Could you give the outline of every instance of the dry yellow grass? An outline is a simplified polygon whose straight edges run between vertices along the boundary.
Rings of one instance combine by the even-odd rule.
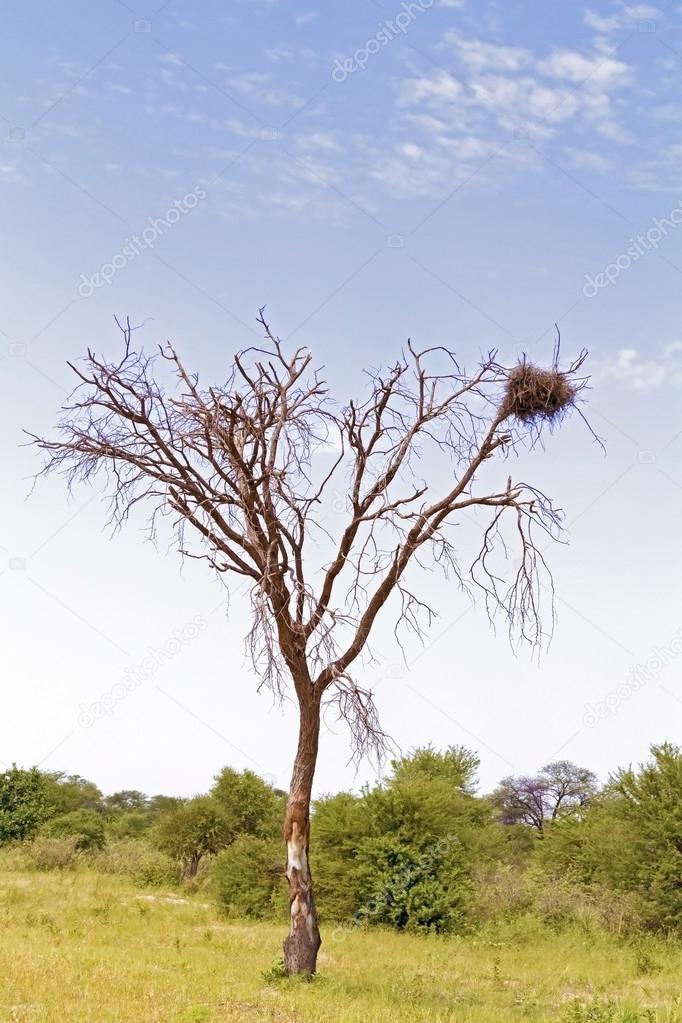
[[[0,872],[0,1022],[11,1023],[204,1023],[211,1021],[342,1021],[346,1023],[391,1023],[395,1021],[460,1021],[468,1023],[515,1020],[622,1021],[682,1021],[682,954],[678,945],[649,941],[644,951],[610,936],[573,931],[557,933],[530,922],[480,936],[445,940],[378,931],[350,934],[345,941],[322,945],[319,977],[313,982],[266,982],[262,977],[279,953],[282,925],[226,922],[202,897],[183,899],[173,894],[143,892],[120,879],[87,872],[24,873]]]

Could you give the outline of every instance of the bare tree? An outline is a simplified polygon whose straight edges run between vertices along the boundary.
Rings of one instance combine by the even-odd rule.
[[[555,422],[574,402],[586,379],[578,376],[585,354],[561,372],[556,348],[553,368],[541,371],[524,360],[509,370],[490,352],[468,373],[445,347],[417,351],[410,342],[392,368],[369,370],[366,397],[341,407],[334,404],[306,348],[288,353],[259,313],[266,345],[236,354],[226,384],[204,388],[168,343],[152,358],[134,349],[130,322],[122,326],[124,347],[121,361],[109,362],[89,351],[82,365],[71,365],[80,382],[63,411],[55,439],[32,438],[47,455],[43,472],[61,471],[71,486],[105,472],[110,486],[112,521],[118,528],[140,502],[148,505],[151,537],[166,515],[182,555],[204,558],[217,573],[249,580],[252,621],[246,644],[259,681],[281,696],[291,684],[299,705],[299,734],[284,824],[290,897],[290,932],[283,946],[288,972],[314,973],[320,940],[308,857],[310,804],[323,706],[333,701],[349,726],[356,755],[383,748],[385,741],[370,692],[352,672],[368,653],[367,644],[380,612],[390,599],[395,624],[422,634],[434,612],[416,593],[407,568],[438,565],[462,587],[480,585],[490,614],[501,611],[512,631],[534,644],[544,637],[540,613],[546,568],[538,540],[544,535],[557,536],[561,516],[539,489],[508,477],[482,485],[492,456],[505,456],[525,438],[535,441],[543,424]],[[450,531],[453,520],[477,510],[490,511],[479,554],[470,568],[461,561]],[[331,529],[324,520],[334,485],[348,495],[346,512]],[[508,584],[499,575],[510,541],[516,545],[516,567]],[[165,367],[173,382],[169,393],[160,382]],[[318,565],[320,544],[330,557]]]
[[[564,760],[546,764],[536,776],[506,777],[491,796],[503,823],[510,824],[523,823],[535,829],[543,837],[548,825],[562,817],[579,814],[582,809],[587,806],[597,792],[597,778],[592,772],[569,761]]]

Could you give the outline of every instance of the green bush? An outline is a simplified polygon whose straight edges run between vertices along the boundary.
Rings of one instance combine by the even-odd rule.
[[[466,910],[470,894],[468,871],[464,865],[464,853],[456,839],[443,838],[421,849],[391,836],[364,840],[358,852],[358,861],[354,871],[360,904],[356,917],[359,922],[388,925],[401,930],[447,933],[461,932],[464,928]]]
[[[315,802],[312,820],[312,864],[322,917],[339,921],[375,923],[403,929],[459,933],[467,927],[473,865],[481,859],[496,859],[510,854],[502,827],[493,822],[489,803],[472,795],[477,757],[456,746],[441,754],[426,746],[394,762],[390,779],[357,797],[345,793]]]
[[[88,860],[93,868],[104,873],[121,875],[129,878],[136,884],[143,887],[164,887],[177,885],[181,879],[178,865],[172,858],[143,841],[128,840],[111,841],[105,848],[89,853]]]
[[[271,916],[282,916],[286,906],[286,895],[283,874],[283,858],[281,844],[248,835],[242,835],[216,856],[212,868],[213,885],[219,905],[229,915],[259,919]]]
[[[57,838],[74,838],[76,850],[102,849],[105,844],[105,830],[104,823],[100,815],[90,810],[79,809],[55,818],[48,822],[42,829],[43,834]]]
[[[140,838],[151,828],[151,821],[148,813],[137,810],[123,811],[122,813],[108,822],[107,830],[111,837],[119,839],[132,838]]]
[[[552,826],[538,849],[538,855],[549,871],[561,876],[571,873],[582,885],[596,884],[627,895],[634,900],[646,924],[655,929],[682,931],[682,757],[682,750],[666,743],[651,748],[651,760],[637,769],[630,768],[616,773],[602,795],[589,808],[582,821],[561,821]]]
[[[51,811],[48,799],[46,778],[35,767],[29,770],[23,770],[14,765],[10,769],[0,774],[0,843],[30,838],[50,815]]]
[[[369,826],[361,799],[349,793],[339,793],[316,801],[311,823],[311,867],[314,879],[317,907],[322,921],[342,921],[352,918],[360,907],[360,899],[353,871],[359,843],[368,835]]]

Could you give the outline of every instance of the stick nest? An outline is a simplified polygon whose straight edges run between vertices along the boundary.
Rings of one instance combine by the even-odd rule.
[[[570,372],[563,372],[555,366],[550,369],[542,369],[524,360],[508,372],[502,408],[507,416],[513,416],[524,423],[535,424],[544,421],[551,423],[559,420],[574,405],[579,386],[571,377]]]

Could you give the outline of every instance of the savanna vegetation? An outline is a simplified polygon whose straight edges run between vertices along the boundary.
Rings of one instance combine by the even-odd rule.
[[[222,769],[208,792],[186,800],[125,790],[105,797],[93,783],[78,776],[13,767],[0,775],[0,872],[8,1002],[0,1019],[134,1019],[361,1019],[420,1019],[416,1005],[432,1019],[493,1020],[497,1011],[530,1019],[603,1020],[682,1020],[678,997],[682,986],[682,751],[668,743],[653,747],[647,764],[616,770],[602,787],[590,771],[566,761],[545,765],[534,777],[506,777],[488,797],[476,792],[477,756],[464,748],[420,749],[394,761],[386,780],[357,794],[341,792],[316,800],[312,817],[312,850],[320,915],[326,926],[322,983],[327,986],[323,1007],[305,988],[285,978],[275,936],[287,912],[287,887],[281,857],[281,828],[287,797],[251,772]],[[61,974],[61,995],[48,980],[51,970]],[[140,1016],[127,1015],[133,1002],[148,1006]],[[75,980],[89,995],[76,1006]]]

